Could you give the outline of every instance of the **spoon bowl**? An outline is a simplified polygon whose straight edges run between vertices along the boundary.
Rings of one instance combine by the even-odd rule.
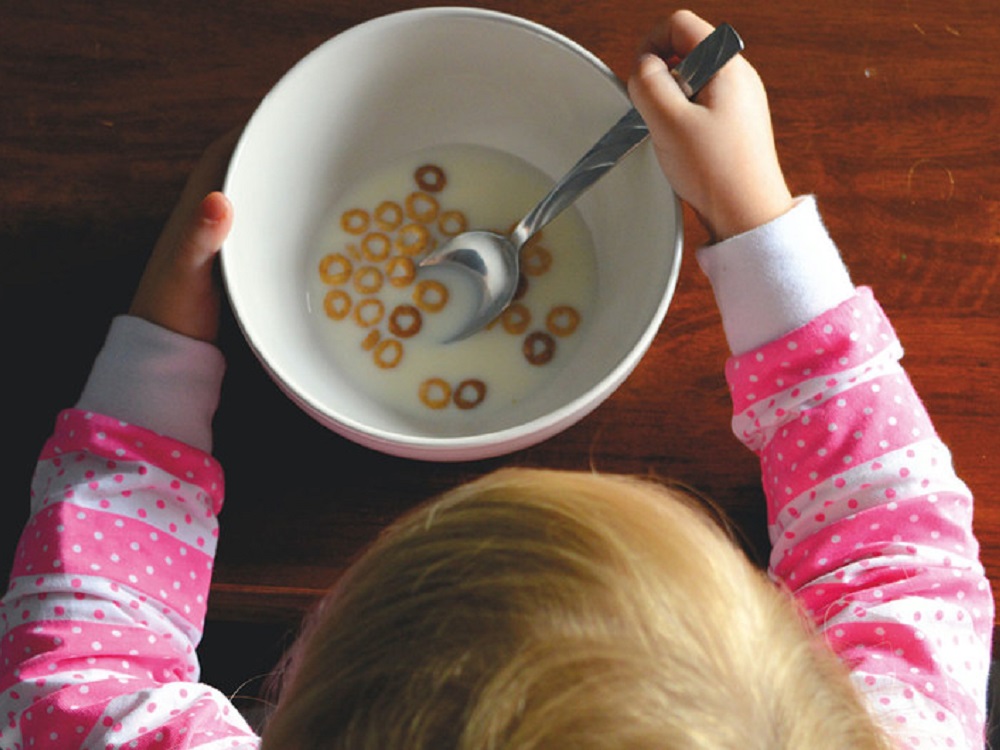
[[[631,107],[591,148],[517,225],[508,235],[478,230],[461,233],[427,255],[420,263],[421,267],[445,265],[459,269],[474,280],[480,300],[475,312],[447,342],[459,341],[481,330],[507,308],[513,299],[519,280],[519,252],[526,242],[570,205],[595,182],[648,137],[648,129],[637,111]],[[691,100],[730,59],[744,48],[743,41],[732,26],[722,23],[671,71],[686,96]]]
[[[471,318],[463,322],[462,328],[447,339],[447,343],[464,339],[485,327],[510,304],[516,291],[519,272],[519,260],[520,246],[514,242],[510,236],[483,230],[474,230],[462,233],[427,256],[419,265],[424,266],[446,264],[470,276],[477,285],[479,304]]]

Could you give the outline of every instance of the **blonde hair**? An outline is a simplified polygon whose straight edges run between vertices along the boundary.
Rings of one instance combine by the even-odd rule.
[[[368,550],[324,600],[291,655],[278,705],[264,730],[263,749],[435,750],[684,748],[690,749],[887,748],[848,680],[845,669],[810,630],[789,597],[752,565],[719,525],[685,496],[647,480],[582,473],[507,469],[455,489],[398,521]]]

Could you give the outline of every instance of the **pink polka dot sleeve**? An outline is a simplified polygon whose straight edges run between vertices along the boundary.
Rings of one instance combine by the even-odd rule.
[[[258,747],[258,740],[224,695],[200,683],[195,648],[202,634],[218,529],[216,518],[223,501],[223,474],[211,456],[189,445],[96,413],[70,409],[59,416],[55,433],[43,449],[32,484],[32,514],[17,548],[8,592],[0,604],[0,748],[77,748]]]
[[[972,530],[973,501],[970,492],[954,473],[951,459],[899,362],[903,352],[890,324],[868,289],[860,289],[853,297],[783,337],[731,359],[726,368],[734,404],[733,432],[760,456],[773,547],[769,572],[791,590],[835,651],[850,667],[855,683],[904,748],[983,748],[985,694],[993,624],[993,601]]]

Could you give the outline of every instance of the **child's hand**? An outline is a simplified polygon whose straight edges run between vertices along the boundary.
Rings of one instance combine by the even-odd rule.
[[[227,161],[236,140],[232,134],[221,139],[209,147],[192,173],[172,214],[158,240],[144,270],[129,311],[133,315],[193,338],[211,342],[217,337],[219,324],[220,292],[214,273],[215,258],[232,225],[234,208],[223,194],[215,191],[221,183]]]
[[[688,101],[663,61],[686,55],[713,30],[711,25],[689,11],[679,11],[652,32],[644,44],[628,84],[631,98],[647,123],[661,168],[677,194],[694,208],[716,241],[750,230],[777,217],[792,207],[792,199],[777,159],[765,89],[758,75],[741,54],[732,59],[696,97],[696,103]]]

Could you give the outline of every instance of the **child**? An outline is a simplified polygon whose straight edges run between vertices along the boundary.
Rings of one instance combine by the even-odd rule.
[[[209,151],[157,245],[128,316],[116,319],[76,409],[64,411],[41,456],[32,489],[32,516],[22,537],[2,612],[4,631],[0,654],[0,747],[423,748],[751,748],[982,747],[993,602],[971,530],[972,502],[901,368],[899,343],[868,289],[854,289],[810,197],[792,199],[777,163],[763,86],[746,59],[734,59],[691,104],[683,97],[661,60],[688,52],[711,27],[684,11],[653,33],[629,83],[630,94],[649,125],[664,173],[717,240],[698,254],[713,285],[733,355],[727,366],[737,436],[760,455],[772,539],[771,582],[752,567],[705,511],[678,490],[624,477],[527,470],[504,470],[454,490],[395,523],[324,599],[289,658],[279,701],[260,740],[219,692],[199,683],[195,648],[203,622],[222,495],[222,472],[207,452],[224,363],[213,345],[218,300],[210,265],[233,220],[233,208],[209,186],[225,150]]]

